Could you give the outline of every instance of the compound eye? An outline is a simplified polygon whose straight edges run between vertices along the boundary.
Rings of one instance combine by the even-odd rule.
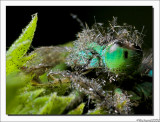
[[[128,57],[128,51],[124,51],[124,58],[127,59]]]

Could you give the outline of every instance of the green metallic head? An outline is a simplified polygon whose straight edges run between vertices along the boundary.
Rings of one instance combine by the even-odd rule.
[[[117,41],[115,42],[109,46],[106,47],[103,51],[103,57],[102,55],[103,62],[108,71],[118,74],[129,74],[137,70],[139,65],[141,62],[143,54],[141,48],[132,44],[128,42],[121,41]]]

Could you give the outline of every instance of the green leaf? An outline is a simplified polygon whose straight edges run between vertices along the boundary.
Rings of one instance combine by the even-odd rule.
[[[35,99],[31,102],[25,105],[26,106],[22,109],[20,109],[22,110],[17,113],[19,114],[38,114],[39,111],[45,104],[49,99],[49,96],[42,96],[44,97],[39,97]]]
[[[74,96],[72,95],[73,96],[64,97],[60,97],[56,95],[56,93],[52,94],[50,98],[46,103],[40,110],[38,114],[61,114],[69,103],[70,103],[73,98],[74,100]]]
[[[31,21],[22,32],[22,33],[19,37],[11,46],[7,52],[6,57],[6,71],[7,75],[12,72],[16,70],[18,70],[18,68],[24,64],[27,60],[24,60],[23,57],[26,53],[28,50],[30,46],[31,45],[35,30],[36,30],[37,22],[37,18],[38,20],[37,14],[34,14]]]
[[[16,103],[16,102],[18,103],[13,105],[15,106],[11,106],[12,108],[7,111],[7,114],[21,114],[19,115],[28,114],[44,114],[42,115],[51,114],[57,114],[55,115],[61,114],[66,107],[66,106],[76,97],[72,95],[64,97],[57,96],[56,93],[54,93],[49,96],[43,96],[37,97],[45,90],[39,89],[41,90],[37,90],[27,93],[23,94],[18,97],[17,97],[15,101],[12,102]]]
[[[14,98],[7,107],[7,114],[25,114],[25,112],[24,112],[26,109],[27,107],[27,111],[29,107],[27,106],[29,105],[33,105],[34,98],[35,100],[43,91],[44,93],[44,89],[37,89],[39,90],[29,91],[31,92],[22,93]],[[33,109],[31,106],[31,110]]]
[[[43,92],[46,90],[43,89],[38,89],[36,90],[24,93],[20,93],[22,94],[18,96],[18,98],[20,101],[20,103],[26,103],[32,101]]]
[[[109,113],[105,111],[100,108],[96,108],[92,111],[90,111],[86,114],[93,115],[97,115],[97,114],[101,115],[105,115],[109,114]]]
[[[25,86],[27,82],[29,82],[32,78],[32,76],[24,74],[25,73],[21,73],[16,71],[14,72],[13,72],[8,75],[7,74],[6,81],[6,106],[7,108],[9,104],[11,104],[14,98],[17,94],[17,91],[21,88]]]
[[[70,115],[77,114],[75,115],[80,115],[84,112],[83,111],[85,104],[83,103],[81,103],[76,109],[72,110],[69,112],[67,113]]]

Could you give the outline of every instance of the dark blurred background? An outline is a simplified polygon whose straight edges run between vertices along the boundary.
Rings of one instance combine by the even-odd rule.
[[[98,23],[106,23],[109,21],[107,20],[112,20],[113,16],[118,17],[118,24],[121,24],[126,23],[130,25],[134,25],[139,31],[141,31],[143,26],[145,26],[144,32],[145,36],[144,41],[143,48],[149,50],[147,49],[152,48],[152,44],[153,40],[152,36],[153,34],[153,10],[152,6],[7,6],[6,9],[6,49],[8,49],[11,45],[18,37],[22,31],[22,30],[31,20],[31,15],[35,13],[38,13],[38,22],[37,27],[33,41],[32,45],[33,47],[46,46],[62,44],[71,41],[76,40],[76,36],[77,32],[81,31],[82,27],[80,25],[76,20],[72,18],[71,13],[76,14],[80,20],[84,23],[86,22],[89,26],[90,27],[94,24],[96,19],[97,24]]]

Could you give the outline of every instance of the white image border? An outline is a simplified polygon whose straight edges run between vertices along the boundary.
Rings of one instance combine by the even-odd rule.
[[[1,1],[1,52],[1,80],[1,84],[0,88],[1,92],[1,121],[17,121],[15,122],[24,121],[76,121],[110,121],[108,122],[117,121],[122,121],[124,122],[135,121],[138,119],[143,119],[147,120],[156,119],[160,119],[159,116],[160,112],[159,107],[159,99],[160,93],[159,95],[160,90],[159,85],[159,38],[160,31],[159,33],[159,1]],[[58,5],[63,6],[111,6],[153,6],[154,10],[154,34],[153,32],[154,40],[154,69],[154,114],[153,116],[10,116],[6,115],[6,69],[5,61],[6,57],[6,10],[6,6],[60,6]]]

